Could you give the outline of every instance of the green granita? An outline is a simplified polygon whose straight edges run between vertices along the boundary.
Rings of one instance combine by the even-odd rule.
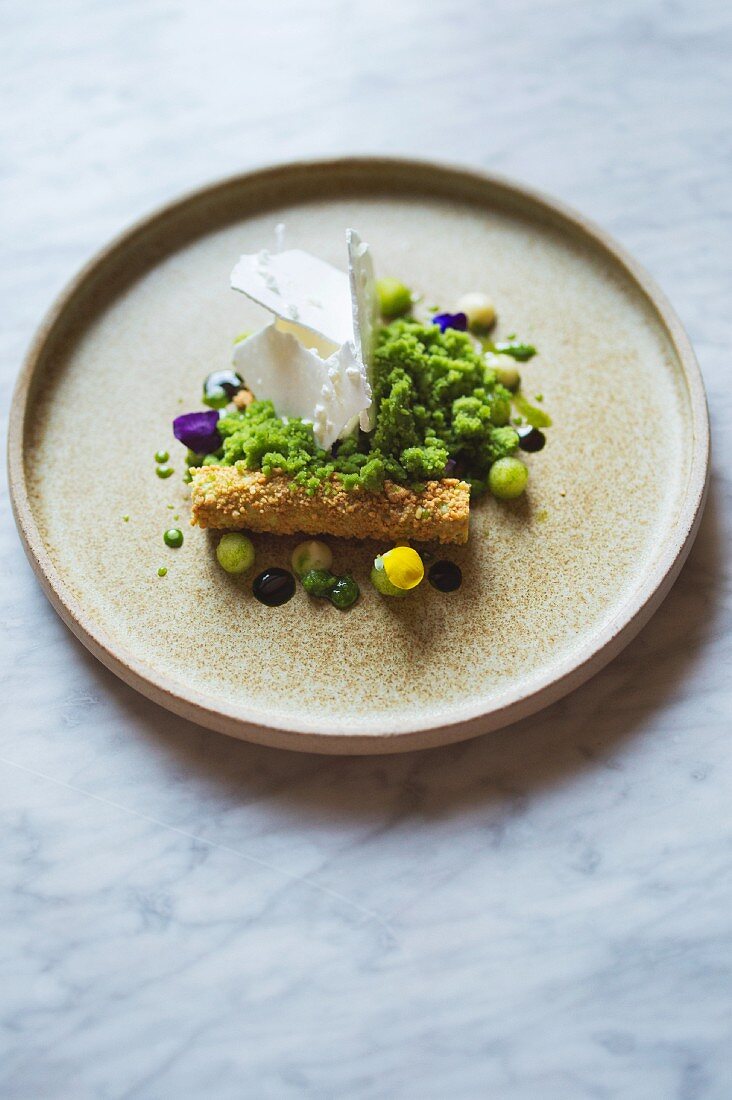
[[[323,482],[337,476],[346,488],[381,489],[386,479],[418,489],[428,480],[443,478],[455,467],[476,493],[485,491],[491,464],[517,450],[519,436],[509,424],[512,394],[496,380],[496,375],[467,333],[407,319],[398,319],[380,329],[372,372],[375,424],[372,433],[355,432],[326,452],[315,443],[311,426],[296,417],[283,422],[270,401],[253,401],[246,409],[225,414],[217,423],[224,447],[214,456],[207,456],[204,462],[262,470],[266,475],[281,471],[314,492]]]

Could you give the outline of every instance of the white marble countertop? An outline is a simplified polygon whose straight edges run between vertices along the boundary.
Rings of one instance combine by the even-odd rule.
[[[134,694],[93,660],[52,613],[24,560],[2,486],[0,601],[0,1095],[17,1100],[299,1098],[498,1098],[507,1100],[728,1099],[732,1089],[732,590],[724,553],[730,534],[732,275],[732,10],[724,0],[497,0],[312,1],[187,3],[183,0],[33,0],[3,5],[0,205],[2,212],[0,380],[5,417],[17,364],[44,309],[81,262],[125,224],[182,190],[258,162],[344,152],[399,152],[453,159],[510,174],[574,204],[609,229],[649,268],[674,302],[695,344],[708,385],[715,431],[715,474],[702,532],[679,581],[655,619],[617,661],[567,700],[507,731],[444,750],[395,758],[331,759],[291,755],[240,744],[181,721]]]

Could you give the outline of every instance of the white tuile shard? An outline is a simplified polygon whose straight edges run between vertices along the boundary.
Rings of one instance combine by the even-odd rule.
[[[349,279],[348,275],[304,251],[295,249],[272,253],[265,251],[241,256],[231,275],[231,286],[249,297],[286,322],[294,322],[340,346],[353,338],[353,314]]]
[[[373,265],[369,248],[354,229],[347,229],[348,275],[302,250],[283,251],[284,225],[280,222],[275,229],[275,252],[262,251],[242,256],[231,275],[231,285],[276,315],[274,323],[235,347],[234,362],[258,398],[272,400],[281,417],[297,416],[313,424],[315,439],[325,448],[361,427],[367,431],[372,429],[370,372],[378,323],[378,307]]]
[[[372,367],[379,316],[376,282],[372,257],[368,244],[363,241],[355,229],[349,228],[346,232],[349,266],[349,279],[351,300],[353,333],[357,356],[364,366],[369,384],[372,383]],[[366,432],[373,429],[373,405],[367,410],[363,410],[360,419],[361,428]]]
[[[349,340],[326,359],[305,347],[290,333],[283,331],[274,323],[235,345],[233,361],[251,391],[261,400],[271,400],[281,417],[298,417],[313,425],[314,438],[323,449],[329,449],[348,424],[371,405],[371,389]]]
[[[338,350],[339,345],[314,332],[300,324],[276,318],[274,323],[279,330],[291,334],[305,347],[315,352],[323,358],[328,358]]]

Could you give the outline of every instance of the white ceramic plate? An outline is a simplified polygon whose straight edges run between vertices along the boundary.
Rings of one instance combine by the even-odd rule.
[[[238,737],[311,752],[389,752],[456,741],[521,718],[574,688],[613,657],[651,616],[677,575],[699,525],[708,471],[708,422],[703,387],[692,350],[672,310],[645,273],[602,232],[564,207],[512,183],[454,167],[389,159],[364,158],[280,166],[223,181],[167,206],[119,237],[84,269],[44,320],[17,383],[9,438],[10,484],[16,516],[30,559],[53,605],[86,647],[129,684],[178,714]],[[164,482],[155,477],[153,453],[172,442],[169,423],[178,412],[198,406],[202,377],[227,363],[233,336],[264,321],[262,310],[228,289],[228,274],[238,254],[267,244],[278,220],[287,224],[288,241],[343,267],[343,230],[353,224],[371,244],[379,273],[395,275],[445,308],[467,289],[487,289],[499,305],[499,336],[514,330],[540,349],[523,371],[527,392],[541,392],[554,420],[546,450],[530,457],[530,492],[512,505],[488,500],[473,507],[470,543],[448,554],[464,568],[463,588],[447,597],[424,585],[410,600],[381,600],[367,583],[374,544],[337,544],[336,567],[355,572],[364,596],[345,614],[302,593],[278,610],[255,602],[246,582],[224,576],[214,562],[211,536],[191,529],[181,550],[167,550],[160,537],[172,514],[186,511],[181,454],[174,452],[175,477]],[[287,564],[295,539],[257,538],[258,565]]]

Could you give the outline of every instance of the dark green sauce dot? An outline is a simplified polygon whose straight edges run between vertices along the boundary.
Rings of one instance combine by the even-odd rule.
[[[358,585],[352,577],[348,575],[339,578],[328,594],[331,601],[335,607],[345,610],[351,607],[358,599],[360,592]]]
[[[158,450],[155,454],[154,458],[156,463],[163,464],[168,462],[169,458],[169,453],[165,450]]]
[[[166,465],[158,465],[156,468],[156,473],[158,477],[162,479],[166,479],[174,473],[174,469],[170,466]]]
[[[158,568],[157,573],[158,577],[164,577],[167,573],[168,572],[167,567],[163,566],[162,566]]]
[[[301,579],[302,584],[306,592],[311,595],[318,597],[326,597],[337,583],[337,579],[330,571],[322,569],[313,569],[304,574]]]
[[[179,548],[183,543],[183,532],[178,528],[171,528],[165,531],[163,538],[166,545],[172,548]]]

